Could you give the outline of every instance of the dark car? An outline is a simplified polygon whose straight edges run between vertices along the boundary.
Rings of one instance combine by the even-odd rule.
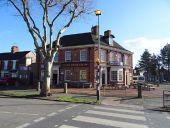
[[[0,85],[15,85],[15,84],[17,80],[14,78],[0,78]]]

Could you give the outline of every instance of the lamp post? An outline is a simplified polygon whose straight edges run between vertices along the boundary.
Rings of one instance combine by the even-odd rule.
[[[101,73],[100,70],[101,66],[100,68],[101,57],[101,53],[100,49],[101,51],[100,46],[100,40],[99,27],[99,16],[101,15],[101,11],[100,10],[96,10],[95,13],[98,18],[98,57],[96,61],[98,65],[97,66],[97,88],[96,89],[97,101],[99,101],[100,97],[100,77]]]

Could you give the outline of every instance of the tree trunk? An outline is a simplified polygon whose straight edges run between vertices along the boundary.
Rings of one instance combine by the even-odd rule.
[[[50,90],[51,78],[52,64],[50,61],[46,61],[45,63],[44,61],[44,78],[43,85],[42,86],[40,95],[45,96],[50,96],[51,94]]]

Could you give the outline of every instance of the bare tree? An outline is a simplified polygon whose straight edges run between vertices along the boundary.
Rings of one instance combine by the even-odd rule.
[[[41,90],[41,94],[46,96],[51,94],[50,92],[50,88],[51,72],[55,54],[57,53],[60,46],[60,38],[62,34],[74,21],[76,19],[82,15],[82,14],[86,14],[90,12],[91,8],[90,9],[92,2],[91,0],[7,0],[8,4],[12,5],[17,11],[19,15],[20,16],[21,16],[26,25],[33,40],[37,51],[40,56],[45,68],[43,85]]]

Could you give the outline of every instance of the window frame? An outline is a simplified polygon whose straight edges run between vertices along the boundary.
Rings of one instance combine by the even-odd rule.
[[[106,50],[102,49],[101,50],[101,54],[100,52],[101,56],[101,62],[106,62]],[[103,59],[103,57],[104,57],[104,58]]]
[[[87,81],[87,70],[80,70],[80,77],[80,81]],[[84,72],[86,72],[86,77],[85,75],[86,79],[81,79],[82,78],[83,78],[81,73]]]
[[[67,50],[69,51],[65,51],[65,62],[71,62],[71,51]],[[66,54],[70,53],[69,56]],[[69,59],[68,60],[68,58],[69,58]]]
[[[88,59],[88,54],[87,49],[83,49],[81,50],[80,51],[80,61],[87,61]],[[82,57],[83,54],[81,53],[86,52],[85,56],[86,54],[86,58],[84,60]]]

